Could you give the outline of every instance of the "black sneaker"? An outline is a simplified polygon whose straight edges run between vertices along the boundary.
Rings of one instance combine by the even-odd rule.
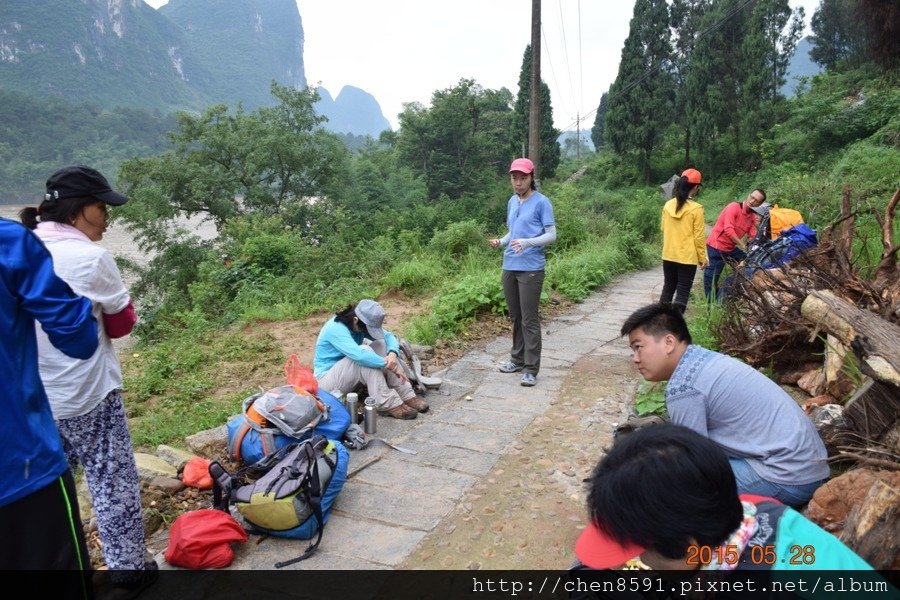
[[[159,574],[159,567],[155,560],[149,560],[145,562],[144,570],[134,571],[117,571],[111,576],[113,588],[112,592],[106,597],[111,600],[131,600],[138,597],[145,589],[157,581]]]

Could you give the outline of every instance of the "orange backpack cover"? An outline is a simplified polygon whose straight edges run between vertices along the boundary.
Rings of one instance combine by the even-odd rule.
[[[781,208],[775,203],[768,212],[769,216],[770,230],[771,239],[777,239],[780,235],[782,230],[788,229],[799,224],[804,223],[803,217],[799,211],[788,208]]]

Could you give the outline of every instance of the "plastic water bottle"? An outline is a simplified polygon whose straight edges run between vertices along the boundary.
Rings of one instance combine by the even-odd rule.
[[[364,414],[364,430],[366,434],[375,434],[377,429],[377,413],[375,405],[375,399],[370,397],[365,399]]]

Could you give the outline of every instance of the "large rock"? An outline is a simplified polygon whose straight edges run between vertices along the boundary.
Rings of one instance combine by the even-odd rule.
[[[215,428],[199,432],[185,438],[185,441],[190,450],[202,457],[210,458],[218,456],[226,453],[227,441],[227,429],[225,424]]]
[[[139,479],[148,483],[152,481],[157,477],[162,476],[177,478],[177,470],[170,464],[156,456],[139,452],[134,454]]]
[[[157,456],[170,464],[176,468],[176,470],[181,471],[185,463],[195,456],[190,453],[180,449],[165,445],[159,445],[157,448]]]
[[[876,481],[882,481],[893,488],[900,488],[900,471],[887,471],[859,468],[847,472],[829,481],[817,490],[810,501],[805,511],[807,517],[825,529],[837,535],[843,530],[844,524],[853,506],[858,505],[865,497]]]

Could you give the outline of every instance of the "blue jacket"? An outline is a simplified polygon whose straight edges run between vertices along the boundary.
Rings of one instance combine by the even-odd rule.
[[[51,256],[39,239],[22,225],[0,218],[0,380],[2,387],[0,394],[0,438],[3,450],[0,454],[0,506],[8,505],[48,485],[68,469],[61,442],[39,374],[35,330],[37,320],[55,346],[70,356],[81,359],[91,357],[98,345],[97,323],[91,313],[91,302],[76,295],[54,272]]]
[[[364,339],[372,340],[372,337],[364,337],[360,332],[353,332],[345,325],[332,317],[322,328],[317,339],[313,364],[315,377],[319,379],[323,376],[340,360],[346,357],[355,362],[365,367],[381,369],[386,367],[386,360],[377,354],[361,347]],[[393,352],[399,357],[399,341],[391,332],[384,330],[387,352]]]

